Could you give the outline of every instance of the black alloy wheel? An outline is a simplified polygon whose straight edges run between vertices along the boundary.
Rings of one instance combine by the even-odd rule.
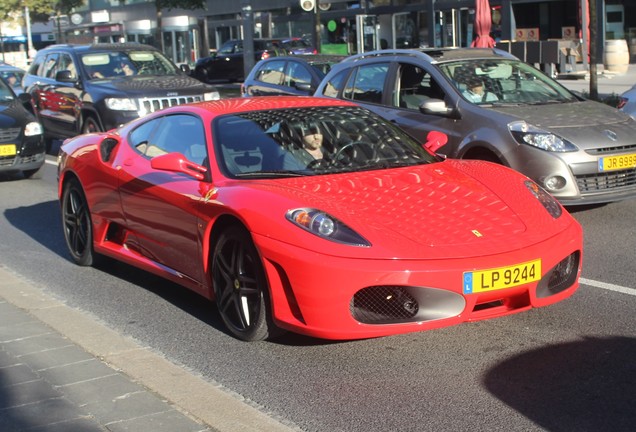
[[[74,262],[82,266],[89,266],[93,264],[95,260],[95,255],[92,244],[93,238],[92,224],[88,204],[83,191],[77,180],[71,180],[66,185],[63,191],[62,200],[62,212],[64,236],[69,251]]]
[[[212,276],[217,305],[222,319],[232,335],[239,339],[246,341],[261,341],[273,336],[276,327],[271,321],[268,298],[268,284],[259,255],[248,232],[244,228],[234,225],[221,234],[215,247],[212,265]]]

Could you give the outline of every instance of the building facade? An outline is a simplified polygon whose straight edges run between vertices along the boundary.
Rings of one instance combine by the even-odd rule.
[[[46,33],[55,35],[55,41],[77,43],[134,41],[158,46],[177,63],[193,64],[198,58],[207,56],[228,39],[241,39],[244,33],[243,22],[244,11],[249,10],[252,15],[254,37],[275,38],[304,37],[318,43],[322,53],[350,54],[382,48],[455,47],[469,46],[474,36],[475,0],[207,0],[204,8],[196,10],[176,9],[157,11],[154,0],[87,0],[86,4],[69,16],[54,21]],[[636,57],[636,2],[629,0],[490,0],[492,23],[492,35],[497,41],[565,39],[580,41],[586,36],[581,31],[589,20],[581,11],[589,1],[594,1],[598,12],[597,41],[601,56],[606,40],[624,40]],[[312,8],[311,1],[320,2]]]

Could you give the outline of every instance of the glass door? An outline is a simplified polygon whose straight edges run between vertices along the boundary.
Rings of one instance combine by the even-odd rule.
[[[374,15],[356,15],[357,45],[357,49],[358,53],[371,51],[379,49],[377,30],[377,17]]]

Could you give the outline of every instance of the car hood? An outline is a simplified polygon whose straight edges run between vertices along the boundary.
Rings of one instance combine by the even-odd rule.
[[[591,101],[578,101],[570,103],[542,105],[529,105],[509,107],[497,107],[492,109],[546,130],[550,131],[570,141],[582,149],[594,148],[627,144],[633,144],[636,133],[636,121],[626,114],[616,109],[602,103]]]
[[[187,75],[181,75],[157,76],[146,76],[120,77],[109,79],[93,80],[90,85],[94,87],[103,89],[104,92],[113,91],[118,91],[130,97],[150,97],[161,96],[159,97],[186,95],[201,94],[208,92],[213,91],[213,87],[205,84]]]
[[[15,101],[9,104],[0,104],[0,129],[20,127],[26,122],[27,118],[25,111],[19,102]]]
[[[251,230],[271,237],[274,231],[279,240],[304,245],[331,255],[351,255],[353,249],[363,258],[389,258],[434,259],[480,256],[507,252],[524,248],[543,240],[565,229],[571,219],[567,212],[558,220],[553,219],[523,184],[526,178],[507,168],[486,162],[449,160],[445,162],[416,167],[345,174],[250,182],[250,187],[259,189],[258,200],[251,200],[251,205],[269,209],[267,218],[274,218]],[[284,229],[272,231],[272,223],[280,223],[288,210],[303,207],[316,208],[343,222],[371,243],[371,248],[354,248],[319,239],[284,220]]]

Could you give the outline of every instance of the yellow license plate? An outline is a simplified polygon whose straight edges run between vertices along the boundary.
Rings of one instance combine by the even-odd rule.
[[[16,155],[16,145],[14,144],[7,144],[5,145],[0,145],[0,156],[11,156]]]
[[[463,273],[463,290],[464,294],[470,294],[503,289],[525,284],[539,280],[541,277],[541,259],[535,260],[520,264],[504,267],[466,272]]]
[[[598,168],[600,172],[607,171],[627,169],[636,167],[636,154],[626,154],[626,155],[606,157],[599,158],[598,163]]]

